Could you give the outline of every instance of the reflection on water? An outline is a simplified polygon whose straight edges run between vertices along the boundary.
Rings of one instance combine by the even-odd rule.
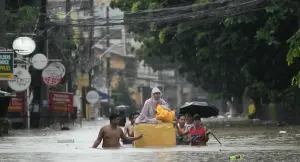
[[[78,161],[79,162],[89,161],[93,161],[130,162],[175,162],[173,161],[180,162],[200,162],[209,162],[230,161],[226,159],[234,154],[242,154],[244,158],[238,161],[245,162],[256,162],[260,161],[271,162],[296,162],[300,160],[300,152],[295,150],[293,151],[252,151],[242,152],[238,151],[234,152],[201,152],[197,151],[189,152],[174,151],[170,152],[140,152],[136,153],[132,152],[103,152],[84,154],[62,153],[37,153],[15,154],[0,154],[1,162],[28,161],[38,161],[43,160],[43,162],[51,162],[55,161],[72,162]]]
[[[0,138],[0,162],[13,162],[17,161],[32,162],[44,160],[42,162],[82,162],[87,161],[91,162],[95,161],[124,162],[185,162],[193,161],[192,162],[206,161],[210,162],[229,161],[227,158],[233,155],[240,154],[244,156],[240,161],[245,162],[251,162],[266,161],[275,162],[280,161],[293,162],[300,161],[300,139],[294,135],[299,133],[300,129],[285,128],[288,134],[278,134],[280,128],[245,128],[241,129],[235,128],[229,128],[213,130],[224,146],[219,145],[217,141],[211,137],[207,147],[200,147],[180,146],[172,148],[149,148],[141,149],[133,148],[129,145],[125,145],[122,149],[112,150],[94,149],[90,148],[96,137],[100,126],[106,123],[85,123],[84,128],[65,132],[58,131],[58,132],[46,130],[42,131],[25,131],[15,132],[16,136]],[[74,142],[66,143],[59,143],[58,140],[67,140],[74,139]]]

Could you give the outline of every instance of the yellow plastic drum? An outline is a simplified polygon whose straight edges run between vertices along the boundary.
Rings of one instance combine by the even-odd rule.
[[[153,147],[175,147],[176,145],[175,129],[172,123],[163,123],[159,124],[139,124],[135,125],[134,130],[134,135],[137,136],[141,134],[143,134],[143,138],[136,141],[134,141],[134,147],[138,148]]]

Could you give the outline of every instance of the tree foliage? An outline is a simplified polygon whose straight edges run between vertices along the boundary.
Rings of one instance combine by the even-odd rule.
[[[40,24],[39,17],[40,16],[38,8],[31,6],[24,5],[20,2],[20,6],[14,6],[15,3],[7,3],[6,22],[6,31],[9,33],[13,33],[7,40],[8,47],[11,47],[12,43],[14,39],[20,36],[24,33],[32,33],[37,34],[31,38],[33,38],[37,45],[37,49],[34,53],[38,52],[45,53],[46,49],[41,49],[40,44],[44,45],[46,37],[44,33],[47,30],[48,30],[48,45],[49,59],[62,59],[62,64],[64,64],[67,70],[66,74],[72,72],[73,67],[75,64],[72,58],[72,51],[76,50],[76,46],[72,39],[72,28],[51,27],[47,26],[44,30],[40,30],[39,27]],[[36,79],[32,79],[32,84],[30,85],[34,88],[35,86],[36,95],[40,96],[39,93],[41,84],[40,80]],[[31,68],[30,72],[33,78],[40,78],[40,71]],[[63,82],[65,79],[63,77]],[[32,54],[30,57],[34,55]],[[48,29],[51,28],[51,30]]]
[[[291,78],[298,73],[299,60],[293,61],[292,57],[299,57],[298,40],[299,34],[297,23],[299,16],[297,12],[300,8],[291,1],[274,1],[271,3],[262,2],[256,5],[253,4],[250,9],[239,14],[235,12],[245,10],[247,7],[246,1],[233,1],[231,6],[236,7],[235,10],[229,9],[229,1],[187,0],[168,1],[154,0],[155,1],[137,0],[118,0],[111,3],[111,7],[117,7],[124,11],[133,11],[130,13],[126,12],[125,17],[125,21],[129,30],[137,35],[137,40],[143,42],[143,46],[137,52],[139,58],[145,60],[146,64],[150,65],[155,69],[159,69],[161,64],[175,64],[179,71],[187,76],[188,80],[197,85],[200,85],[209,92],[218,93],[223,91],[229,96],[241,96],[245,91],[247,95],[255,99],[262,99],[265,103],[274,100],[279,100],[287,88],[290,88]],[[223,10],[218,13],[226,13],[226,15],[218,15],[216,9],[218,7]],[[194,8],[187,10],[181,10],[189,5]],[[132,23],[134,18],[138,19],[136,24]],[[164,16],[159,14],[165,11]],[[286,60],[291,63],[289,67]],[[143,21],[146,17],[149,19]],[[151,21],[155,17],[155,21]]]

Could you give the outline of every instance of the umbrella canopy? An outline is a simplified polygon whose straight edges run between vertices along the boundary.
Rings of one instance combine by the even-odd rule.
[[[120,110],[118,111],[125,110],[128,108],[130,107],[125,105],[124,105],[120,105],[116,107],[115,110]]]
[[[205,118],[211,117],[213,116],[217,116],[219,113],[219,109],[214,106],[214,105],[207,102],[201,102],[195,101],[193,102],[188,102],[184,104],[184,105],[180,107],[180,113],[185,114],[185,113],[196,114],[200,115],[200,117]]]
[[[130,107],[125,105],[124,105],[120,105],[115,108],[117,109],[125,109]]]

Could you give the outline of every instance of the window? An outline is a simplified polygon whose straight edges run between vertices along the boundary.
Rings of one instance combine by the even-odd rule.
[[[120,29],[110,29],[110,39],[122,39],[122,30]],[[103,35],[106,35],[106,30],[104,29],[105,30],[101,30],[103,31]]]

